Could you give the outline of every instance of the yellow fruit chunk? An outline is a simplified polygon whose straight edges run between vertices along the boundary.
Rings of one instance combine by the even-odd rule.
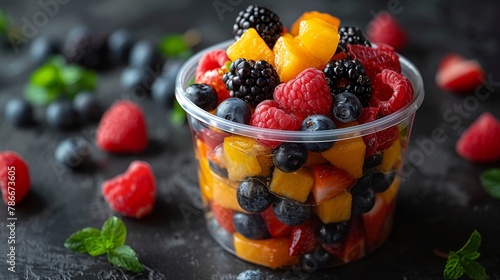
[[[399,188],[400,182],[399,177],[396,177],[393,182],[389,187],[388,189],[381,193],[377,193],[377,195],[381,197],[386,203],[387,204],[389,204],[393,202],[397,196],[397,195]]]
[[[195,151],[195,156],[198,160],[199,159],[206,157],[209,149],[208,148],[206,144],[200,139],[196,139],[195,146],[196,144]]]
[[[323,164],[325,163],[329,163],[329,161],[324,158],[321,153],[319,153],[308,151],[308,157],[306,162],[303,166],[310,167]]]
[[[360,178],[363,174],[363,165],[364,163],[366,146],[363,141],[362,137],[356,137],[354,138],[338,141],[334,144],[332,148],[322,153],[323,157],[325,157],[330,163],[343,170],[347,172],[351,177],[356,178]]]
[[[317,11],[311,11],[307,12],[304,12],[292,25],[291,30],[290,28],[290,33],[295,36],[299,34],[299,28],[301,21],[306,20],[312,18],[318,18],[323,20],[331,24],[337,28],[337,30],[340,26],[340,19],[327,13],[321,13]]]
[[[306,168],[302,168],[294,172],[287,173],[275,168],[269,188],[270,191],[280,196],[288,198],[294,200],[298,202],[303,203],[307,200],[309,193],[314,183],[314,179],[310,170]]]
[[[304,48],[299,40],[288,33],[285,33],[277,40],[273,48],[273,51],[275,55],[275,66],[281,82],[286,82],[296,77],[299,73],[308,68],[312,67],[317,68],[321,68],[321,62],[314,57]]]
[[[298,256],[289,256],[289,243],[290,241],[288,237],[278,238],[274,238],[259,240],[253,240],[247,239],[238,233],[234,233],[233,238],[236,255],[241,258],[247,261],[275,269],[279,267],[291,266],[298,263]]]
[[[382,162],[380,168],[381,172],[387,172],[391,171],[396,163],[400,157],[401,153],[401,144],[399,139],[394,142],[392,146],[385,151],[384,150]]]
[[[208,160],[207,158],[203,158],[199,160],[198,177],[200,189],[202,196],[206,199],[210,201],[213,199],[213,190],[212,188],[213,184],[213,180],[212,173],[209,166]]]
[[[265,60],[274,66],[274,53],[260,36],[254,28],[249,28],[241,37],[228,47],[227,52],[228,57],[233,61],[239,58],[244,58],[247,60]]]
[[[351,213],[352,195],[347,191],[340,194],[335,197],[324,202],[314,207],[314,211],[323,223],[333,223],[337,222],[346,221],[350,219]]]
[[[231,182],[219,176],[212,172],[211,171],[212,177],[212,186],[211,186],[213,194],[213,200],[222,207],[230,209],[241,212],[246,212],[240,206],[238,202],[236,193],[237,189],[237,182]]]
[[[317,18],[310,18],[312,19],[307,19],[300,22],[299,33],[296,37],[310,54],[320,61],[321,65],[326,65],[335,53],[340,36],[336,27],[321,19]]]
[[[265,159],[271,157],[269,156],[272,152],[271,149],[259,144],[256,139],[236,135],[225,137],[223,145],[225,156],[225,160],[229,179],[237,181],[250,176],[265,176],[269,174],[271,166]]]

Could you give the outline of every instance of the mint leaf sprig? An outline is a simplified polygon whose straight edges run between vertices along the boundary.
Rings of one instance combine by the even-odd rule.
[[[65,240],[64,246],[70,250],[79,253],[87,253],[92,256],[97,256],[107,254],[107,258],[109,262],[117,266],[136,273],[141,272],[145,269],[139,261],[135,252],[131,247],[125,244],[127,233],[126,227],[122,220],[114,216],[105,221],[105,222],[100,230],[92,227],[86,227],[74,233]]]
[[[464,273],[472,279],[477,280],[482,280],[487,279],[487,274],[483,266],[476,261],[479,258],[480,254],[478,250],[481,244],[481,237],[478,231],[474,230],[467,242],[460,250],[456,251],[450,251],[448,257],[447,263],[446,263],[443,275],[446,279],[457,279],[461,277]]]
[[[492,197],[496,199],[500,199],[500,168],[493,168],[495,169],[490,169],[482,173],[481,172],[480,179],[481,183],[486,192],[488,192]]]

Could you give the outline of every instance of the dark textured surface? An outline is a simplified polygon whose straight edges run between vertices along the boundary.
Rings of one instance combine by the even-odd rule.
[[[421,71],[425,81],[426,98],[415,120],[404,180],[401,187],[393,232],[384,247],[362,260],[347,266],[308,274],[300,271],[274,271],[258,267],[236,259],[221,249],[210,237],[206,229],[197,193],[195,165],[187,128],[175,128],[168,124],[165,111],[149,99],[139,99],[124,94],[119,85],[120,67],[100,74],[98,97],[108,107],[116,98],[133,98],[145,108],[152,143],[146,153],[138,156],[121,156],[106,154],[94,148],[92,155],[94,166],[79,172],[67,170],[55,163],[53,153],[59,141],[70,135],[82,135],[93,142],[93,125],[71,132],[55,132],[44,124],[20,130],[12,128],[0,118],[0,150],[12,149],[26,158],[31,168],[32,190],[22,203],[16,206],[16,274],[9,273],[5,262],[7,251],[6,209],[0,211],[0,279],[235,279],[240,271],[260,268],[268,279],[441,279],[445,260],[433,253],[434,248],[445,251],[460,249],[474,228],[483,235],[480,261],[485,267],[491,279],[500,279],[500,201],[490,198],[480,187],[478,176],[481,172],[496,165],[473,165],[461,159],[454,151],[454,145],[462,130],[484,111],[489,111],[500,118],[500,68],[498,64],[500,37],[497,25],[499,6],[495,1],[412,0],[392,1],[326,1],[273,1],[265,5],[279,14],[286,27],[305,10],[319,10],[339,16],[344,23],[364,27],[376,11],[387,10],[394,12],[410,34],[410,44],[403,52]],[[201,48],[231,37],[232,23],[238,11],[250,3],[239,1],[131,1],[61,1],[57,12],[27,36],[49,35],[61,40],[73,26],[84,24],[109,33],[121,26],[135,30],[143,37],[155,39],[169,32],[183,32],[190,28],[197,28],[203,35]],[[72,232],[87,226],[99,227],[112,213],[100,194],[100,183],[123,171],[133,159],[147,160],[152,166],[158,181],[158,198],[153,214],[141,220],[124,219],[129,231],[127,243],[135,249],[147,271],[135,276],[111,266],[103,257],[95,258],[70,252],[63,247],[63,242]],[[436,89],[434,75],[440,58],[451,50],[476,59],[482,63],[489,78],[476,97],[453,96]],[[27,47],[31,38],[17,52],[2,50],[0,57],[0,104],[20,94],[29,74]],[[2,1],[1,7],[8,10],[15,22],[22,26],[44,10],[36,1]],[[447,132],[444,141],[432,141],[432,136],[439,128]],[[213,3],[225,3],[228,10],[218,14]],[[43,114],[43,109],[37,109],[37,115]],[[394,11],[393,3],[399,4]]]

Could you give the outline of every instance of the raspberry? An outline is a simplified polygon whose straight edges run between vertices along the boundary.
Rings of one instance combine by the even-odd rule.
[[[374,78],[372,85],[373,85],[373,96],[371,101],[371,105],[379,108],[379,116],[386,116],[402,108],[412,101],[413,95],[413,89],[411,84],[406,77],[394,71],[385,69],[381,73],[377,74]]]
[[[376,134],[377,142],[377,146],[376,151],[379,152],[383,151],[387,149],[392,146],[395,141],[399,138],[399,132],[398,127],[394,126],[375,133]]]
[[[401,73],[401,67],[398,56],[390,46],[385,45],[381,44],[382,45],[377,45],[377,48],[373,48],[360,45],[347,45],[348,53],[353,59],[358,59],[363,66],[367,75],[373,83],[373,78],[384,69],[392,70],[398,73]]]
[[[318,114],[327,115],[331,113],[333,103],[333,99],[325,76],[323,72],[314,68],[307,68],[298,74],[296,78],[284,83],[279,84],[274,91],[274,98],[284,108],[298,114],[311,115]]]
[[[216,219],[220,226],[226,230],[230,233],[234,233],[236,231],[234,226],[233,219],[233,213],[234,211],[230,209],[227,209],[212,201],[211,206],[211,210],[215,219]]]
[[[367,36],[371,42],[378,44],[384,44],[388,45],[392,47],[397,51],[401,51],[404,47],[407,41],[407,37],[405,32],[402,27],[394,16],[392,16],[389,12],[384,11],[379,13],[368,23],[367,28]]]
[[[226,85],[223,80],[223,76],[225,72],[226,67],[224,66],[207,71],[198,77],[198,79],[194,82],[199,83],[207,84],[211,86],[216,90],[218,97],[218,104],[230,97],[230,92],[226,89]]]
[[[125,173],[117,175],[117,176],[111,179],[104,181],[102,185],[102,193],[109,206],[115,211],[126,216],[138,218],[142,218],[152,212],[156,197],[156,181],[152,170],[149,164],[143,161],[132,161]]]
[[[375,154],[378,145],[377,138],[376,134],[372,133],[373,134],[367,134],[362,137],[366,147],[365,157],[369,157]],[[364,107],[360,116],[357,120],[360,124],[362,124],[370,122],[376,120],[379,111],[378,107]]]
[[[144,115],[142,109],[134,102],[125,100],[121,100],[112,105],[104,114],[101,119],[97,128],[96,139],[96,145],[101,149],[105,151],[119,153],[139,153],[143,151],[147,148],[148,142],[147,132]]]
[[[208,52],[201,57],[196,70],[195,75],[195,81],[197,81],[205,72],[222,67],[225,67],[225,64],[230,60],[227,55],[225,50],[219,49]]]
[[[500,121],[494,117],[491,113],[485,112],[463,132],[456,144],[456,151],[461,157],[475,163],[492,163],[500,160],[500,150],[498,147],[498,141],[500,138]]]
[[[13,206],[11,201],[13,201],[17,204],[26,196],[30,189],[30,179],[28,166],[24,159],[18,154],[12,151],[4,151],[0,153],[0,188],[3,200],[8,206]]]

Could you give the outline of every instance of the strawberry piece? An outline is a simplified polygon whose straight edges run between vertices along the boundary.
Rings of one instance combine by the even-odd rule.
[[[199,75],[195,82],[200,83],[207,84],[211,86],[216,90],[218,97],[218,104],[230,97],[230,91],[226,89],[226,85],[222,79],[225,72],[227,72],[226,67],[224,66],[215,69],[209,70],[204,73]]]
[[[225,67],[226,63],[230,60],[226,53],[226,51],[221,49],[210,51],[206,53],[201,57],[196,70],[195,75],[195,81],[198,81],[203,74],[208,71],[223,67]]]
[[[236,231],[234,225],[233,221],[233,217],[234,211],[230,209],[225,208],[216,203],[216,202],[212,201],[211,206],[211,210],[213,214],[215,219],[216,219],[220,226],[230,233],[234,233]]]
[[[116,176],[102,183],[102,193],[109,206],[115,211],[129,217],[141,218],[152,212],[156,197],[156,181],[152,170],[149,164],[143,161],[132,161],[125,173]]]
[[[144,151],[148,145],[148,139],[145,121],[144,114],[140,106],[131,101],[125,100],[121,100],[114,103],[104,114],[101,119],[97,128],[96,137],[96,145],[101,149],[108,152],[121,153],[139,153]]]
[[[367,134],[362,137],[364,142],[366,146],[365,157],[369,157],[373,155],[377,150],[378,143],[376,134],[371,133],[373,134]],[[357,120],[360,124],[368,123],[377,119],[378,111],[379,111],[378,107],[364,107],[360,116]]]
[[[386,11],[382,11],[375,16],[367,25],[367,36],[370,41],[377,44],[386,44],[392,47],[397,51],[401,51],[404,47],[406,43],[407,39],[406,33],[396,18]]]
[[[260,214],[263,218],[269,232],[272,237],[286,237],[290,235],[292,231],[293,227],[285,224],[278,220],[275,215],[272,207],[270,207]]]
[[[322,244],[323,248],[330,254],[336,257],[346,263],[362,258],[365,254],[366,240],[361,219],[356,218],[351,221],[350,227],[348,232],[345,238],[341,241],[336,243],[328,244]]]
[[[8,206],[16,206],[11,203],[13,202],[16,204],[22,201],[22,200],[28,193],[30,189],[30,178],[28,165],[20,155],[12,151],[4,151],[0,153],[0,188],[3,200]]]
[[[456,151],[461,157],[475,163],[482,163],[495,162],[500,160],[500,151],[498,143],[500,136],[500,121],[494,117],[491,113],[485,112],[463,132],[456,144]]]
[[[354,185],[356,181],[354,178],[350,177],[348,173],[343,170],[336,167],[330,164],[325,164],[312,167],[312,171],[314,180],[314,184],[311,191],[317,205],[343,192]]]
[[[462,94],[471,92],[481,85],[481,81],[483,80],[485,75],[483,70],[479,63],[475,60],[468,60],[461,56],[456,54],[449,54],[443,58],[438,68],[436,75],[436,84],[442,89],[450,92]]]
[[[379,195],[375,195],[375,203],[372,209],[366,213],[362,215],[365,233],[367,245],[370,246],[377,246],[381,237],[382,230],[385,224],[387,219],[392,212],[389,204],[387,204]]]
[[[306,222],[300,225],[293,227],[292,232],[290,236],[289,255],[294,256],[305,254],[313,251],[319,244],[318,227],[318,223],[313,220],[307,220]]]
[[[373,92],[372,98],[370,102],[371,106],[379,108],[379,116],[386,116],[402,108],[412,101],[413,95],[413,87],[406,77],[394,71],[385,69],[374,77],[372,84]]]
[[[375,133],[377,140],[377,146],[375,150],[375,151],[379,152],[380,151],[384,151],[392,146],[397,139],[399,139],[399,131],[397,127],[393,126]]]
[[[374,48],[361,45],[355,45],[347,44],[348,54],[354,59],[358,59],[364,67],[366,73],[373,85],[373,80],[378,73],[382,72],[382,70],[387,69],[392,70],[398,73],[401,73],[401,67],[398,56],[391,47],[383,44],[377,45],[377,48]]]
[[[323,72],[314,68],[307,68],[298,74],[296,78],[284,83],[279,84],[275,89],[274,94],[274,99],[284,108],[295,113],[307,115],[322,114],[327,115],[331,112],[333,104],[333,97],[331,93],[325,76]]]

